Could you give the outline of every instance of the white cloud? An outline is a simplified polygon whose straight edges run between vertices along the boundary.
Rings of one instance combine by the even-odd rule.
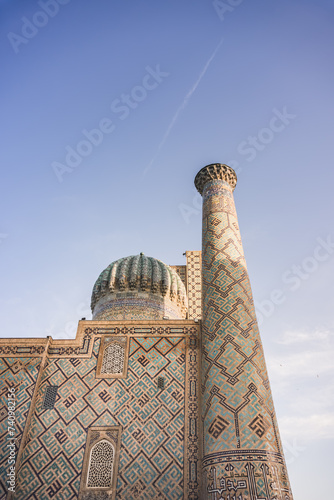
[[[273,377],[277,376],[281,379],[297,377],[306,378],[311,377],[318,378],[322,375],[327,375],[334,371],[334,332],[330,330],[320,329],[316,329],[311,331],[299,330],[288,330],[282,334],[281,338],[276,341],[279,347],[275,355],[268,356],[267,362],[270,371]]]
[[[279,378],[306,377],[318,377],[325,374],[334,373],[334,349],[322,350],[317,351],[313,350],[301,350],[300,352],[287,355],[282,355],[275,357],[270,357],[268,360],[268,367],[273,377],[278,376]]]
[[[280,418],[280,431],[288,441],[294,439],[302,443],[303,443],[319,439],[334,439],[334,415],[331,413],[324,413],[320,414],[314,414],[306,416],[293,416]]]
[[[334,340],[334,333],[329,330],[321,330],[320,329],[310,332],[297,330],[297,331],[289,330],[285,332],[280,339],[276,341],[279,344],[285,345],[289,345],[304,342],[316,341],[320,342],[325,341],[329,341],[329,342]]]
[[[318,329],[310,330],[287,330],[276,343],[277,348],[274,355],[267,357],[268,368],[274,391],[282,404],[279,422],[282,435],[291,443],[295,440],[299,443],[320,439],[334,439],[334,334],[331,329]]]

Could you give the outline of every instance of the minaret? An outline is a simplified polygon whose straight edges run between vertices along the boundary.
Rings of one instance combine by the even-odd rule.
[[[234,169],[222,164],[211,164],[201,169],[195,179],[195,186],[203,197],[202,276],[202,306],[203,310],[202,329],[202,408],[203,430],[203,499],[214,500],[293,500],[286,469],[264,358],[263,350],[257,324],[250,284],[241,241],[233,195],[237,180]]]

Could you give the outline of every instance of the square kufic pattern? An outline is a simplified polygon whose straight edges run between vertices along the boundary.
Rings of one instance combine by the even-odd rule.
[[[121,426],[113,426],[107,427],[99,426],[95,426],[88,429],[87,441],[86,446],[82,471],[79,498],[81,500],[89,500],[92,498],[100,498],[101,493],[105,493],[101,498],[110,498],[110,500],[114,500],[116,495],[116,488],[120,448],[121,434],[122,430]]]
[[[199,387],[198,348],[199,325],[192,322],[161,321],[153,324],[113,323],[94,326],[94,343],[91,357],[82,358],[80,354],[70,357],[67,353],[56,359],[50,359],[45,369],[25,451],[18,483],[20,500],[41,499],[113,499],[114,486],[109,486],[117,475],[116,496],[118,500],[139,499],[178,500],[183,497],[192,500],[198,499],[199,481],[199,412],[197,399]],[[103,360],[102,339],[118,340],[121,344],[128,342],[128,365],[123,372],[127,377],[96,377],[97,360],[100,352]],[[107,438],[100,435],[91,444],[88,435],[96,426],[107,428],[119,426],[122,430],[119,440],[119,462],[117,462],[118,450],[114,443],[115,454]],[[49,410],[42,408],[46,386],[59,385],[55,407]],[[102,454],[109,462],[109,467],[98,475],[98,459]],[[95,461],[95,473],[89,477],[89,464]],[[165,379],[164,390],[158,387],[159,376]],[[91,460],[90,449],[103,440],[95,450]],[[113,472],[110,476],[110,462],[113,462]],[[122,365],[122,354],[117,362]],[[86,330],[92,330],[91,326],[85,326]]]
[[[202,315],[202,274],[201,276],[202,266],[201,251],[186,251],[187,265],[187,283],[188,305],[188,319],[201,319]]]
[[[126,378],[127,374],[129,343],[129,339],[124,336],[102,336],[97,363],[96,378]]]

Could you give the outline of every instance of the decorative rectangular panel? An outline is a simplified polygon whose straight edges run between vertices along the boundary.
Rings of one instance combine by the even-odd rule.
[[[102,337],[99,352],[96,375],[97,378],[125,378],[127,372],[128,350],[128,338],[124,336],[110,336],[106,337]]]
[[[165,379],[162,377],[158,377],[158,388],[163,390],[165,386]]]
[[[121,426],[95,426],[89,428],[87,438],[81,478],[79,500],[86,500],[103,498],[107,498],[111,500],[115,500],[121,437]]]
[[[56,398],[57,396],[58,386],[54,385],[56,386],[48,386],[46,389],[43,404],[43,408],[46,409],[53,409],[55,404]]]

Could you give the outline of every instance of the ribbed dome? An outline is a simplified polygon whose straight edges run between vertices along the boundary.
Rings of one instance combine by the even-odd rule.
[[[148,257],[141,253],[140,255],[126,257],[118,260],[110,264],[99,276],[93,288],[91,306],[93,313],[93,317],[97,315],[100,316],[100,311],[96,311],[103,302],[103,310],[114,308],[113,299],[118,301],[118,309],[120,305],[119,301],[121,297],[128,299],[129,297],[136,298],[147,296],[154,297],[156,302],[159,296],[164,301],[173,302],[182,312],[181,317],[185,317],[185,312],[187,308],[187,296],[184,284],[177,273],[164,263],[152,257]],[[114,319],[108,316],[104,319]],[[149,302],[146,307],[150,308]],[[108,305],[105,303],[108,299]]]

